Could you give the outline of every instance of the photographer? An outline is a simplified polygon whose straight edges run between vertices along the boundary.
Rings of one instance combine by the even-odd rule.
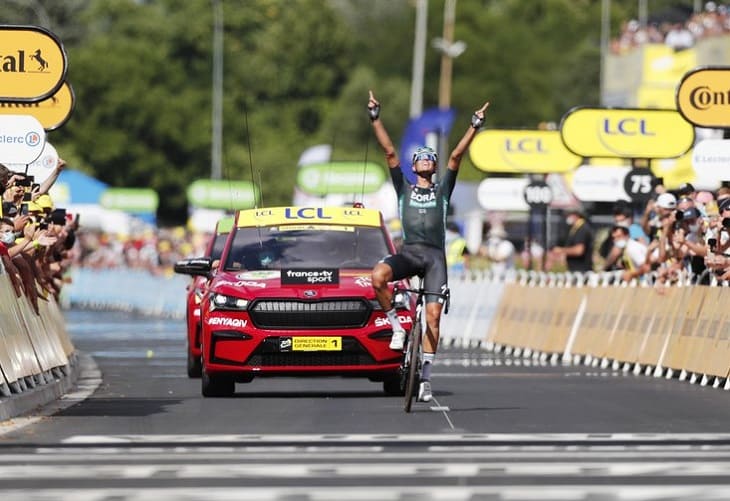
[[[719,216],[711,221],[710,225],[708,243],[708,251],[705,258],[705,265],[719,275],[719,280],[730,280],[730,198],[726,198],[720,203],[719,210]]]
[[[671,241],[679,259],[683,265],[683,269],[693,277],[701,276],[706,268],[704,260],[707,253],[704,232],[705,228],[703,219],[699,210],[695,207],[693,202],[683,199],[674,214],[671,235]],[[686,208],[682,209],[683,204]]]

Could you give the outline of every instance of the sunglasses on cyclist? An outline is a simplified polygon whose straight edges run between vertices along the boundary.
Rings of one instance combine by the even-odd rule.
[[[423,153],[415,154],[413,162],[415,163],[416,161],[425,160],[429,160],[435,163],[437,161],[437,157],[436,154],[432,153],[425,152]]]

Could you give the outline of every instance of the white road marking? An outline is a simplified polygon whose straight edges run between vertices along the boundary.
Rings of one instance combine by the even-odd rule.
[[[375,499],[382,501],[397,501],[407,499],[466,501],[478,498],[529,501],[545,500],[549,501],[584,500],[599,498],[638,501],[694,500],[717,501],[726,501],[730,495],[730,486],[707,486],[678,485],[666,486],[473,486],[433,486],[421,487],[405,486],[375,487],[368,485],[364,486],[326,487],[254,487],[250,488],[240,487],[133,488],[85,489],[76,487],[71,489],[52,489],[34,488],[32,494],[33,499],[51,499],[61,501],[104,501],[109,499],[143,501],[158,501],[165,500],[188,501],[204,499],[211,501],[239,501],[243,499],[265,501],[281,501],[298,498],[303,501],[369,501]],[[2,492],[4,501],[28,501],[29,491],[8,489]]]
[[[0,422],[0,436],[17,431],[25,427],[36,423],[47,417],[57,413],[86,399],[94,393],[102,381],[102,377],[101,373],[92,357],[82,354],[79,359],[79,363],[82,364],[77,382],[75,388],[70,392],[65,394],[58,399],[43,407],[34,413],[26,416],[21,416]]]
[[[628,444],[637,443],[644,445],[656,444],[660,445],[664,442],[730,442],[730,433],[595,433],[591,434],[569,433],[536,433],[532,434],[518,433],[470,433],[466,434],[249,434],[156,434],[142,435],[134,434],[112,435],[76,435],[63,440],[62,444],[86,444],[93,445],[154,443],[159,444],[193,444],[224,443],[229,446],[242,445],[254,445],[258,443],[277,444],[307,444],[324,442],[340,444],[378,442],[397,442],[408,441],[433,444],[435,447],[444,442],[451,444],[460,442],[466,445],[487,445],[491,442],[510,443],[529,442],[533,444],[563,442],[573,444],[590,444],[594,442],[620,442]]]

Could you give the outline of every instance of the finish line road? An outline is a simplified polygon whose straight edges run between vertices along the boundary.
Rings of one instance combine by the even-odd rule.
[[[85,366],[78,388],[55,404],[28,416],[0,423],[0,497],[4,499],[131,499],[313,499],[512,499],[660,500],[675,499],[730,499],[730,434],[726,434],[730,395],[725,391],[681,382],[589,367],[542,364],[483,351],[446,348],[439,353],[434,372],[435,401],[417,404],[409,416],[402,411],[402,399],[383,395],[380,383],[343,378],[263,379],[237,386],[233,398],[205,399],[200,395],[200,381],[186,377],[183,322],[137,318],[119,313],[67,312],[68,326]]]

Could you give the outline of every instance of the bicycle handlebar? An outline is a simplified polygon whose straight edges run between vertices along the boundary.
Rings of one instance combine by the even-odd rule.
[[[438,296],[444,299],[444,314],[448,314],[450,303],[450,291],[448,288],[445,293],[443,292],[428,291],[422,288],[415,289],[402,287],[395,285],[393,290],[393,294],[400,292],[408,292],[416,294],[420,297],[427,295],[433,295]]]

